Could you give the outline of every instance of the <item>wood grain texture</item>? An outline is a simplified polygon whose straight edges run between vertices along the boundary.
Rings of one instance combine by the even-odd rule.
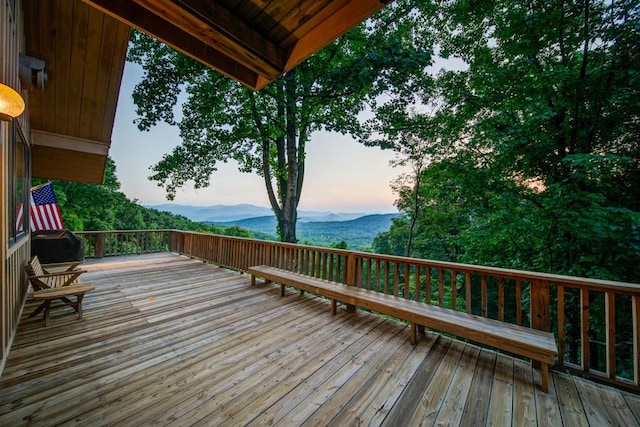
[[[329,300],[290,291],[285,299],[278,298],[278,285],[258,282],[252,288],[249,276],[174,254],[162,253],[136,256],[113,257],[83,263],[83,279],[92,282],[96,289],[86,295],[84,320],[52,312],[52,325],[45,331],[38,320],[25,317],[34,304],[28,302],[0,382],[0,425],[152,425],[156,424],[209,425],[399,425],[412,420],[433,424],[485,425],[491,419],[517,426],[537,416],[538,425],[577,425],[606,420],[638,426],[639,397],[568,375],[551,372],[550,393],[541,393],[535,386],[538,373],[525,362],[431,332],[414,347],[406,339],[408,325],[366,312],[351,314],[341,309],[331,317]]]

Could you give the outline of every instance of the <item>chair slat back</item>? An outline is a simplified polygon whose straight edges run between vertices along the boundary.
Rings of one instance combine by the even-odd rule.
[[[40,262],[37,256],[34,256],[28,263],[25,267],[29,276],[41,276],[45,274]]]
[[[44,276],[45,273],[41,264],[37,256],[37,255],[32,257],[32,259],[25,266],[25,270],[28,276]],[[59,286],[55,277],[44,277],[39,279],[50,287],[55,287]]]

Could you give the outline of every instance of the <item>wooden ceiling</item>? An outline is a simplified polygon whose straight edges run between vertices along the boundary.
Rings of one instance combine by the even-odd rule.
[[[182,52],[256,90],[260,89],[370,16],[391,0],[146,0],[83,0],[86,2],[128,24],[155,37]]]
[[[23,0],[26,55],[45,61],[48,82],[44,90],[29,90],[28,100],[32,139],[32,173],[34,177],[98,183],[102,182],[111,137],[131,26],[147,33],[186,54],[255,90],[260,89],[367,18],[391,0],[87,0]]]
[[[109,148],[130,31],[130,27],[78,0],[23,0],[25,20],[24,25],[26,55],[45,61],[45,70],[49,77],[44,90],[33,89],[28,92],[28,104],[32,139],[32,176],[40,178],[101,183]]]

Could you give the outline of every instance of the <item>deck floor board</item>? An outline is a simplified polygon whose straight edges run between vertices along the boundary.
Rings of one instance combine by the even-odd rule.
[[[221,426],[264,425],[372,425],[536,425],[540,426],[611,425],[640,425],[640,396],[552,370],[549,394],[539,391],[540,374],[528,362],[428,331],[415,347],[409,344],[408,325],[363,311],[351,314],[340,308],[336,317],[330,314],[330,301],[307,294],[292,292],[280,299],[278,285],[250,285],[250,276],[173,254],[164,253],[86,261],[83,279],[97,288],[85,296],[83,320],[78,320],[68,307],[52,307],[50,327],[45,328],[41,318],[27,318],[36,305],[28,301],[0,381],[0,426],[40,425],[217,425]]]

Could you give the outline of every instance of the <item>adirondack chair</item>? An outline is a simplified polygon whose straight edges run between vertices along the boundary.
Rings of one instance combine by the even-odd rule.
[[[28,317],[33,317],[44,310],[44,317],[45,326],[49,326],[49,314],[51,303],[55,300],[60,300],[72,307],[77,314],[77,319],[82,319],[82,303],[85,293],[95,288],[92,285],[79,282],[79,276],[86,271],[74,268],[78,264],[64,266],[59,264],[55,266],[56,272],[48,272],[40,263],[38,257],[34,256],[25,266],[25,270],[27,277],[33,288],[33,299],[42,302]],[[75,302],[69,299],[73,296],[77,297]]]

